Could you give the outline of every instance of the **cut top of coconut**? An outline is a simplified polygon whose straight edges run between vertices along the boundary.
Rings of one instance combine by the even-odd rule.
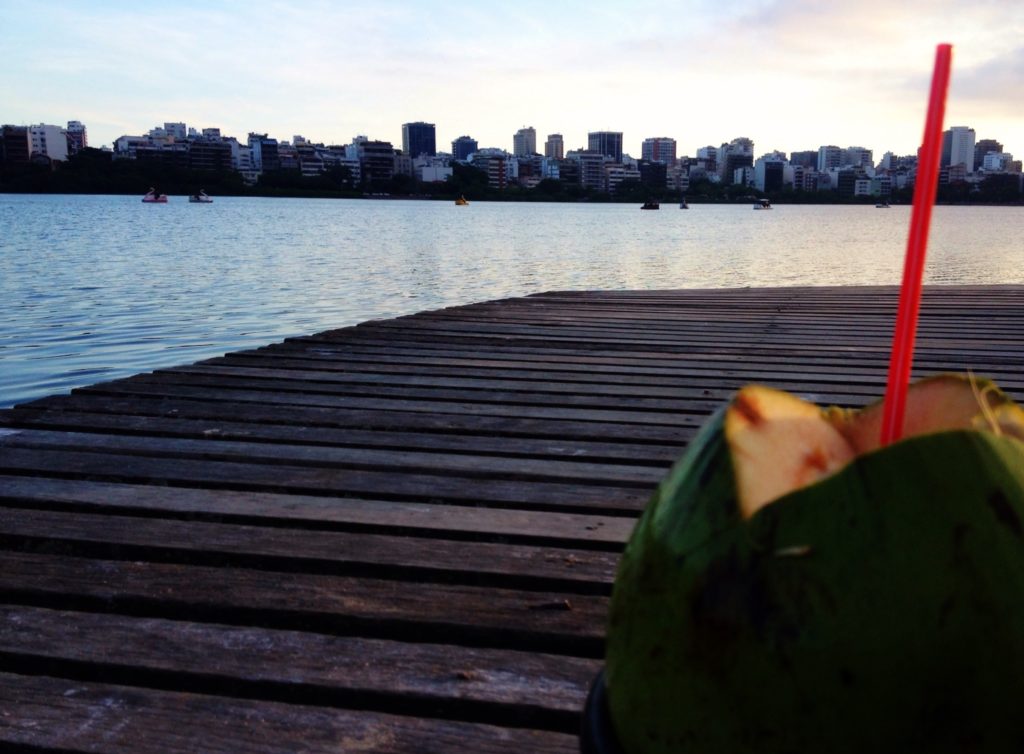
[[[861,410],[822,409],[789,393],[760,385],[742,387],[726,410],[724,429],[733,464],[739,508],[744,518],[749,518],[761,508],[791,492],[810,485],[841,470],[857,456],[879,449],[883,406],[880,401]],[[935,432],[962,429],[989,431],[1024,439],[1024,412],[990,381],[955,375],[940,375],[912,384],[907,397],[903,439]]]

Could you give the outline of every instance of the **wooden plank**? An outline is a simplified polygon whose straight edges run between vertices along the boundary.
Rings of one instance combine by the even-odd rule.
[[[589,684],[600,668],[600,660],[539,653],[328,635],[306,632],[14,606],[0,606],[0,655],[7,665],[52,675],[60,672],[82,678],[162,688],[185,688],[209,694],[241,695],[271,701],[311,701],[320,705],[354,707],[379,711],[557,730],[575,734]]]
[[[172,417],[186,416],[215,422],[230,421],[316,427],[353,428],[369,430],[436,432],[528,438],[552,438],[561,441],[602,441],[613,438],[618,441],[659,444],[681,444],[687,440],[701,424],[701,420],[682,416],[672,425],[647,425],[536,418],[527,419],[505,416],[418,411],[355,409],[344,406],[326,407],[248,403],[243,408],[220,401],[194,400],[177,397],[142,395],[127,395],[77,392],[70,396],[57,396],[39,399],[16,410],[74,410]]]
[[[52,397],[0,414],[0,664],[0,748],[112,751],[192,751],[211,741],[225,750],[309,750],[365,747],[369,751],[574,751],[577,714],[601,655],[608,596],[618,555],[652,489],[713,409],[741,384],[764,381],[823,403],[861,405],[882,395],[897,290],[883,288],[558,292],[450,308],[335,330]],[[1024,287],[926,289],[916,364],[918,374],[966,369],[993,374],[1012,394],[1023,395]],[[265,721],[255,736],[247,715]]]
[[[596,406],[530,405],[522,403],[472,403],[465,400],[442,400],[334,396],[297,393],[279,393],[271,400],[265,391],[222,389],[129,381],[101,384],[76,390],[75,394],[83,394],[177,398],[225,402],[265,404],[269,401],[282,406],[293,406],[421,413],[444,413],[511,418],[519,417],[568,421],[637,424],[670,425],[680,423],[681,417],[664,415],[654,406],[603,409]],[[700,401],[676,409],[709,413],[719,405],[712,401]],[[691,426],[700,424],[699,420],[692,420]]]
[[[449,754],[454,751],[471,751],[486,754],[515,751],[542,754],[575,754],[578,750],[577,737],[558,733],[310,706],[258,701],[186,692],[174,692],[56,678],[0,673],[0,745],[20,751],[105,752],[112,754],[177,754],[245,752],[249,754],[333,754],[358,751],[364,754]]]
[[[389,533],[477,541],[500,541],[565,548],[619,550],[632,529],[633,519],[607,516],[508,509],[498,509],[366,499],[187,488],[75,479],[12,476],[0,474],[0,501],[7,505],[49,509],[274,526],[313,530]]]
[[[742,344],[752,342],[788,345],[800,348],[825,340],[834,346],[839,344],[888,348],[892,341],[891,328],[863,328],[847,319],[831,323],[831,328],[786,327],[774,320],[732,326],[706,321],[686,326],[644,322],[642,327],[633,322],[612,323],[606,322],[566,321],[562,324],[528,318],[520,321],[461,319],[446,318],[440,319],[418,318],[414,320],[394,320],[375,323],[372,327],[380,330],[383,338],[388,331],[412,334],[424,331],[442,335],[471,336],[495,336],[529,339],[542,336],[553,340],[571,338],[596,342],[614,342],[626,337],[669,343],[696,344],[728,340]],[[983,339],[967,337],[957,328],[946,327],[937,332],[929,327],[918,331],[918,341],[924,346],[932,345],[988,351],[1011,347],[1023,340],[1012,330],[989,329]]]
[[[30,604],[44,607],[122,613],[149,617],[315,631],[324,633],[538,651],[597,659],[602,654],[607,597],[552,591],[538,591],[238,568],[88,558],[0,551],[0,599],[9,604]]]
[[[376,398],[403,401],[451,402],[464,407],[538,407],[641,411],[713,411],[714,402],[710,400],[706,390],[693,388],[672,391],[665,395],[646,395],[639,391],[593,391],[566,389],[548,391],[515,385],[513,390],[499,390],[497,386],[463,387],[456,388],[375,384],[370,386],[320,381],[298,382],[280,379],[251,378],[229,374],[210,375],[161,372],[104,383],[89,389],[105,392],[143,392],[147,394],[176,394],[184,389],[190,395],[204,395],[234,392],[239,394],[262,393],[268,401],[286,403],[297,399]]]
[[[0,472],[63,478],[82,478],[195,487],[340,496],[376,496],[389,499],[500,507],[515,507],[612,515],[634,515],[646,502],[653,488],[581,485],[577,482],[554,482],[527,480],[460,477],[444,474],[404,473],[350,469],[313,468],[257,463],[150,458],[126,454],[80,452],[60,449],[41,451],[4,446],[0,451]]]
[[[146,457],[222,461],[242,461],[273,465],[298,465],[319,468],[381,470],[393,470],[397,473],[440,473],[458,476],[486,477],[500,475],[507,479],[573,481],[579,484],[629,486],[652,490],[668,468],[647,466],[549,459],[509,458],[498,456],[433,453],[429,452],[242,442],[212,436],[201,439],[193,439],[24,429],[0,437],[0,454],[6,448],[43,449],[60,449],[69,451],[124,453]]]
[[[443,540],[379,534],[317,531],[221,523],[211,523],[7,508],[0,519],[0,540],[8,548],[67,552],[92,557],[145,559],[184,564],[227,565],[298,572],[372,576],[382,578],[550,590],[586,594],[609,594],[618,560],[618,553],[524,545]]]
[[[111,413],[24,409],[12,409],[5,415],[0,415],[0,426],[71,431],[89,431],[159,437],[198,438],[338,447],[403,449],[437,453],[481,454],[513,458],[567,459],[582,462],[625,463],[662,467],[678,458],[683,444],[669,445],[574,440],[568,441],[551,438],[522,438],[480,435],[329,428],[302,425],[262,424],[254,422],[228,421],[211,422],[200,418],[190,418],[179,413],[174,417],[136,413]]]
[[[847,352],[829,353],[755,352],[751,347],[731,349],[725,347],[712,350],[689,347],[675,350],[575,348],[570,344],[566,346],[550,346],[544,349],[508,343],[488,343],[484,360],[479,347],[451,342],[444,345],[423,339],[405,340],[395,338],[384,342],[376,340],[308,341],[289,343],[285,353],[294,354],[298,348],[307,354],[336,358],[349,354],[377,354],[402,358],[418,351],[440,359],[453,357],[475,359],[480,365],[501,366],[503,361],[573,364],[598,364],[628,368],[631,363],[643,369],[658,367],[679,370],[685,365],[729,365],[735,368],[769,371],[800,371],[809,367],[830,367],[838,373],[883,372],[888,367],[885,353],[862,354],[862,361],[851,365]],[[915,370],[923,373],[972,367],[1007,370],[1007,366],[1000,357],[967,360],[958,354],[944,352],[934,356],[922,354],[920,360],[915,359]]]

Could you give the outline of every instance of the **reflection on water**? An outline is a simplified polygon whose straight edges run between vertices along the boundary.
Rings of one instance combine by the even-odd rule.
[[[443,202],[317,200],[217,198],[213,205],[195,205],[175,196],[168,205],[142,205],[136,197],[0,196],[0,407],[107,379],[208,357],[297,335],[433,308],[549,290],[899,283],[909,207],[878,210],[871,206],[777,206],[772,212],[752,212],[748,206],[693,205],[687,212],[672,207],[645,213],[630,205],[476,203],[466,209]],[[1024,230],[1024,208],[938,207],[933,218],[927,277],[933,283],[1024,283],[1024,257],[1015,241]]]

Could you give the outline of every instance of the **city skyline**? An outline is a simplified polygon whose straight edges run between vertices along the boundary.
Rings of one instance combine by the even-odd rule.
[[[865,3],[760,2],[610,3],[567,3],[556,8],[528,1],[449,13],[431,3],[384,2],[371,7],[306,3],[300,10],[262,2],[182,2],[171,16],[157,10],[120,8],[110,3],[66,6],[43,26],[28,6],[0,5],[7,73],[0,83],[1,121],[11,123],[86,123],[93,147],[175,120],[243,138],[250,131],[267,132],[284,141],[299,133],[314,142],[348,143],[357,133],[402,145],[402,124],[419,121],[435,123],[438,150],[465,134],[484,146],[512,150],[513,136],[519,128],[534,127],[539,147],[550,133],[563,134],[565,151],[586,147],[590,131],[622,131],[624,151],[638,157],[643,139],[663,135],[677,140],[681,155],[743,135],[755,141],[758,152],[804,150],[827,144],[864,146],[876,153],[912,154],[920,137],[935,43],[948,40],[956,46],[946,125],[972,125],[981,138],[997,138],[1011,150],[1024,142],[1024,119],[1018,109],[1024,90],[1024,5],[982,1],[967,8],[949,2]]]

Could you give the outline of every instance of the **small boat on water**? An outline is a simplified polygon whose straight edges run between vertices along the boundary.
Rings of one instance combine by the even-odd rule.
[[[876,203],[875,207],[878,208],[890,208],[890,206],[888,202],[878,202],[880,203]]]
[[[167,195],[158,193],[152,186],[142,199],[142,203],[167,203],[168,199]]]
[[[755,210],[767,210],[772,209],[771,202],[767,199],[761,199],[754,203],[752,208]]]
[[[201,189],[198,193],[190,196],[188,201],[191,203],[213,203],[213,198],[206,194],[205,190]]]
[[[682,209],[689,209],[689,207],[685,197],[683,197],[680,203],[679,208]]]
[[[641,206],[641,210],[656,210],[660,209],[660,205],[657,201],[649,200]]]
[[[469,201],[463,196],[461,196],[455,200],[455,206],[469,206]]]

